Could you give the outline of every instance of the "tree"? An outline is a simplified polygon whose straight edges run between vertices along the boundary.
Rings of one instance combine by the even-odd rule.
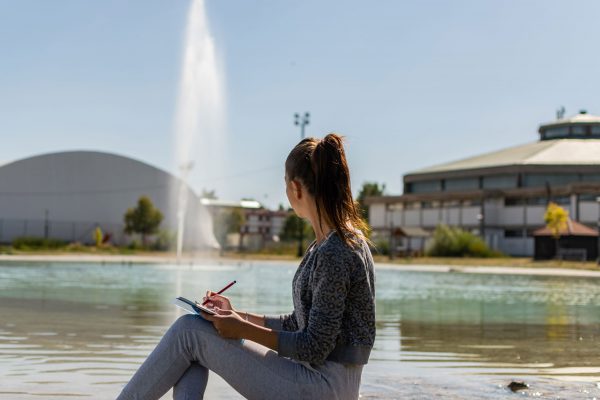
[[[245,217],[241,209],[237,208],[230,210],[223,210],[216,215],[213,225],[213,229],[215,236],[222,248],[225,248],[227,244],[227,235],[230,233],[240,233],[241,228],[245,222]]]
[[[376,182],[365,182],[362,187],[357,197],[357,202],[359,203],[362,215],[364,219],[368,222],[368,215],[369,207],[365,203],[366,198],[370,196],[381,196],[385,193],[385,184],[378,185],[380,184]]]
[[[103,240],[104,236],[100,226],[97,226],[94,231],[94,232],[93,236],[96,247],[101,247],[103,243]]]
[[[210,190],[203,188],[201,193],[200,198],[206,199],[215,200],[217,199],[216,192],[213,188],[213,190]]]
[[[163,219],[163,215],[153,204],[149,197],[143,196],[138,199],[137,207],[128,209],[124,217],[125,227],[125,231],[127,234],[138,233],[141,235],[143,247],[146,247],[146,239],[147,235],[151,235],[157,232],[160,225]]]
[[[554,202],[550,202],[548,205],[544,215],[544,219],[547,228],[551,231],[552,235],[555,240],[555,256],[558,257],[559,249],[559,243],[561,232],[567,229],[567,224],[569,216],[568,211]]]
[[[304,251],[304,240],[307,239],[311,241],[315,238],[313,229],[309,226],[311,225],[306,223],[293,212],[285,219],[281,234],[281,239],[285,241],[291,241],[298,240],[298,256],[301,257]]]

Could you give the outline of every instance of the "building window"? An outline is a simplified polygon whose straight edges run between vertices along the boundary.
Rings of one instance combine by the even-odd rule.
[[[410,183],[409,188],[411,193],[420,193],[437,192],[441,191],[441,181],[437,180],[432,181],[428,181],[414,182]]]
[[[448,179],[445,180],[445,191],[452,191],[473,190],[477,190],[479,187],[479,180],[476,176],[472,178],[468,178]]]
[[[514,206],[522,206],[526,204],[526,199],[519,197],[507,197],[505,198],[504,199],[504,205],[505,207]]]
[[[579,176],[576,174],[566,174],[556,173],[554,174],[525,174],[524,179],[524,186],[529,187],[544,187],[547,183],[551,186],[564,186],[579,181]]]
[[[480,207],[481,205],[481,200],[479,199],[470,199],[468,200],[463,200],[462,202],[462,206],[465,207]]]
[[[543,133],[543,138],[546,139],[551,139],[564,137],[568,137],[569,133],[569,127],[567,126],[560,126],[562,127],[557,127],[546,129]]]
[[[483,176],[483,189],[497,189],[514,188],[518,187],[518,182],[517,175],[494,175],[490,176]]]
[[[545,197],[533,197],[535,198],[531,198],[527,199],[527,204],[530,205],[534,206],[537,205],[546,205],[547,203],[547,198]]]
[[[582,202],[596,202],[596,200],[599,196],[600,198],[600,194],[582,194],[580,195],[579,196],[579,201]]]
[[[575,126],[571,126],[571,135],[574,136],[584,136],[586,133],[586,126],[577,125]]]
[[[551,201],[552,201],[557,204],[562,205],[570,205],[570,197],[568,196],[560,196],[558,197],[553,197]]]
[[[449,200],[443,202],[443,206],[447,208],[458,207],[459,207],[461,202],[458,200]]]
[[[522,229],[508,229],[504,230],[504,237],[507,238],[520,238],[524,237],[524,230]]]
[[[600,182],[600,174],[592,174],[586,173],[581,175],[581,180],[584,182]]]

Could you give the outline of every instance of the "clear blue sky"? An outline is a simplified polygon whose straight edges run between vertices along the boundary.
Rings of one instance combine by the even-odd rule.
[[[300,136],[293,122],[292,113],[310,111],[313,117],[307,133],[317,137],[334,130],[347,136],[347,148],[355,192],[364,181],[386,182],[389,193],[400,194],[402,174],[423,167],[536,140],[537,124],[554,119],[555,109],[564,104],[568,116],[583,108],[600,115],[600,54],[598,50],[600,2],[594,1],[341,1],[298,1],[206,0],[211,29],[225,68],[228,149],[224,171],[193,171],[189,181],[196,190],[215,189],[221,199],[252,197],[273,207],[286,202],[283,184],[283,161]],[[0,0],[0,161],[8,161],[46,152],[79,149],[108,151],[130,156],[173,171],[173,121],[188,0],[85,1],[77,0]]]

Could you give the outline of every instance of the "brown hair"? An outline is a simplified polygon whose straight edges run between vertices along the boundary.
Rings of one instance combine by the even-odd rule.
[[[299,179],[309,192],[315,199],[320,224],[322,211],[328,223],[332,224],[342,241],[348,245],[358,245],[357,234],[348,226],[349,222],[354,229],[359,229],[365,236],[368,231],[368,226],[361,217],[357,203],[352,199],[350,176],[343,145],[343,137],[331,132],[322,139],[308,138],[304,139],[295,146],[287,157],[285,164],[286,175],[289,180]]]

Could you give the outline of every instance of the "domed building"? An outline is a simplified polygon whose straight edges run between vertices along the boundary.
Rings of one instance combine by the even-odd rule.
[[[0,165],[0,243],[9,243],[17,237],[41,237],[58,239],[70,242],[93,243],[93,233],[98,226],[112,244],[125,245],[132,239],[124,234],[124,215],[128,208],[135,207],[140,196],[148,196],[165,217],[159,227],[175,238],[177,227],[177,202],[181,181],[169,173],[140,161],[114,154],[94,151],[67,151],[36,156]],[[194,249],[218,246],[213,234],[210,215],[190,187],[183,188],[187,201],[184,234],[184,249]]]
[[[406,232],[400,248],[423,249],[428,235],[441,223],[464,228],[482,236],[491,247],[510,255],[521,256],[532,256],[534,251],[533,231],[545,225],[543,218],[547,202],[554,201],[568,210],[571,219],[596,230],[599,214],[599,204],[596,200],[600,195],[600,118],[581,111],[578,115],[568,118],[562,118],[539,127],[539,141],[414,171],[403,176],[404,192],[401,196],[373,197],[367,200],[370,207],[370,221],[375,233],[383,237]],[[411,236],[410,232],[420,232]]]

